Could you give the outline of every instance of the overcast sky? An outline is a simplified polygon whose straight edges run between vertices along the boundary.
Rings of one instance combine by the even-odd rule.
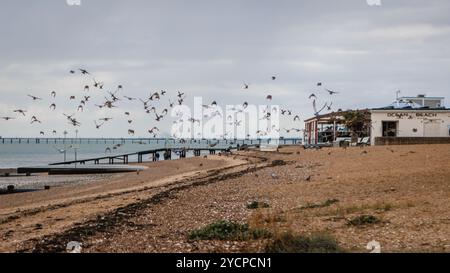
[[[128,128],[136,129],[136,136],[147,136],[146,131],[156,125],[153,117],[145,114],[140,103],[118,103],[122,108],[109,111],[96,109],[93,105],[104,100],[105,91],[91,90],[92,100],[83,113],[75,111],[85,84],[91,84],[87,77],[69,74],[70,69],[86,68],[99,80],[104,82],[106,90],[114,90],[119,83],[125,87],[121,94],[145,98],[152,91],[167,90],[172,97],[180,90],[188,95],[187,104],[191,104],[194,96],[202,96],[206,104],[216,99],[219,105],[248,103],[263,104],[268,93],[274,96],[273,103],[292,110],[305,119],[313,114],[309,94],[316,92],[320,105],[332,99],[334,109],[382,107],[391,103],[395,98],[395,90],[401,90],[404,96],[425,93],[431,96],[450,96],[449,88],[450,78],[450,0],[382,0],[382,6],[369,6],[366,0],[313,0],[309,1],[241,0],[128,1],[108,0],[81,0],[81,6],[69,6],[65,0],[2,0],[0,11],[0,116],[10,116],[18,119],[9,121],[0,120],[0,136],[38,136],[42,130],[50,137],[53,129],[58,131],[58,137],[65,128],[72,135],[74,130],[66,121],[62,113],[77,114],[77,118],[84,124],[79,129],[81,136],[126,137]],[[112,115],[116,119],[99,130],[95,129],[93,119]],[[341,93],[331,98],[322,89],[316,86],[317,82]],[[134,124],[128,125],[123,113],[126,109],[132,112]],[[21,108],[29,111],[27,117],[21,117],[11,111]],[[36,115],[44,123],[30,125],[31,115]],[[43,97],[43,101],[33,102],[27,94]],[[57,103],[57,111],[50,111],[49,106],[53,101]],[[245,92],[242,87],[245,81],[252,86]],[[297,124],[287,123],[288,127],[303,127],[303,123]],[[50,97],[51,90],[58,92],[55,100]],[[67,100],[72,94],[77,96],[77,102]],[[168,118],[163,126],[167,132],[170,122]],[[270,79],[272,75],[279,77],[275,82]]]

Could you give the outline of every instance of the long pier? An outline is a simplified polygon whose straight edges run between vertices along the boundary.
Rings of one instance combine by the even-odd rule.
[[[96,165],[101,164],[109,164],[111,165],[120,162],[120,164],[128,164],[130,156],[137,156],[137,163],[142,163],[145,161],[143,159],[145,155],[152,155],[152,161],[159,161],[161,152],[163,155],[162,159],[167,160],[171,160],[174,153],[178,154],[179,158],[186,158],[188,152],[193,152],[194,157],[198,157],[202,155],[202,152],[206,152],[210,155],[214,155],[220,152],[225,153],[234,150],[239,150],[245,148],[256,147],[257,145],[244,145],[240,146],[225,148],[165,148],[142,151],[118,155],[105,156],[94,158],[77,160],[61,162],[49,164],[51,166],[64,165],[79,164],[84,165],[90,162]],[[103,163],[102,161],[108,161]]]
[[[73,145],[80,144],[105,144],[109,145],[122,144],[140,144],[144,145],[151,144],[173,144],[180,143],[180,141],[176,139],[156,138],[0,138],[0,144],[54,144],[52,145],[69,144]],[[202,143],[211,144],[219,141],[224,144],[239,144],[241,145],[246,144],[250,145],[267,143],[271,141],[267,139],[229,139],[221,140],[209,139],[207,140],[203,139],[189,139],[184,142],[188,144]],[[299,138],[283,138],[278,140],[281,145],[294,145],[303,141]]]

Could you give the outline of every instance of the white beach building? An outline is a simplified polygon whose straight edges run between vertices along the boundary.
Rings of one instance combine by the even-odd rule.
[[[436,143],[450,143],[450,109],[444,107],[444,98],[440,97],[427,97],[423,94],[416,97],[402,97],[389,106],[370,110],[371,116],[371,145],[419,144]]]

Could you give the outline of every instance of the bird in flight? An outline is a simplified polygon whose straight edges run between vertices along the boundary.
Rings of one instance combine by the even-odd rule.
[[[124,98],[130,101],[138,100],[136,98],[125,96],[123,96]]]
[[[103,126],[105,123],[106,122],[104,122],[100,124],[97,123],[97,121],[94,121],[94,122],[96,129],[100,129],[102,125]]]
[[[339,94],[339,92],[334,91],[327,89],[326,90],[330,95]]]
[[[87,70],[83,69],[79,69],[80,72],[84,75],[90,75],[90,74]]]
[[[0,118],[6,121],[12,120],[16,118],[10,117],[2,117]]]
[[[41,100],[43,99],[32,95],[28,95],[29,97],[33,99],[33,101],[40,100]]]
[[[316,99],[317,97],[314,93],[310,95],[309,98],[310,99]]]
[[[52,90],[51,95],[54,99],[56,97],[56,93],[57,92],[53,91]]]
[[[102,121],[107,122],[113,119],[111,118],[102,118],[98,120]]]
[[[269,101],[272,101],[273,97],[272,95],[269,95],[265,98]]]
[[[294,123],[296,121],[300,121],[300,116],[298,115],[297,114],[294,118]]]
[[[31,124],[33,124],[37,122],[38,123],[43,123],[39,120],[38,120],[36,116],[33,116],[31,119]]]
[[[274,81],[278,78],[276,76],[272,76],[272,80]]]
[[[13,112],[21,114],[24,116],[27,115],[24,113],[28,112],[26,110],[18,109],[19,110],[14,110]]]
[[[250,85],[246,83],[244,83],[244,89],[247,89],[245,90],[249,89]]]
[[[54,103],[52,104],[51,104],[49,108],[53,110],[57,109],[56,108],[56,104]]]

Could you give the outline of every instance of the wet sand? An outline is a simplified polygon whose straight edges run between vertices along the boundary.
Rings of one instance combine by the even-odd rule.
[[[372,240],[380,242],[384,252],[450,252],[450,167],[450,145],[420,145],[410,146],[375,147],[340,149],[304,150],[299,147],[282,148],[279,153],[243,152],[234,157],[196,158],[148,165],[150,169],[140,174],[124,174],[109,181],[54,189],[47,192],[26,193],[13,196],[0,196],[0,251],[50,252],[63,251],[68,241],[81,241],[86,252],[261,252],[266,242],[262,240],[240,242],[206,241],[189,241],[187,237],[190,231],[215,221],[225,219],[249,223],[253,226],[267,228],[275,233],[289,230],[297,234],[326,233],[334,236],[342,247],[351,252],[368,252],[365,245]],[[361,227],[348,226],[348,219],[367,214],[383,219],[380,223]],[[265,200],[271,205],[268,209],[248,210],[247,203],[256,200]],[[337,201],[329,206],[303,209],[312,204],[322,204],[331,198]],[[287,165],[273,164],[275,160],[283,160]]]

